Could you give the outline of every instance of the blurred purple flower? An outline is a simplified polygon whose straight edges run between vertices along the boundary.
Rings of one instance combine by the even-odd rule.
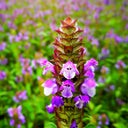
[[[16,79],[17,84],[18,83],[23,81],[23,76],[16,76],[15,81]]]
[[[51,23],[50,22],[50,27],[54,32],[57,28],[57,26],[55,22]]]
[[[0,58],[0,64],[2,65],[6,65],[8,61],[7,58]]]
[[[26,75],[28,72],[30,76],[31,74],[32,76],[33,71],[31,66],[27,66],[29,67],[22,68],[22,74]]]
[[[6,76],[6,72],[0,70],[0,80],[3,80]]]
[[[97,45],[95,46],[99,47],[99,41],[97,39],[93,38],[91,44],[93,45]]]
[[[118,69],[122,69],[126,67],[126,65],[122,60],[118,60],[116,64],[115,65],[116,68]]]
[[[104,66],[102,66],[101,71],[100,70],[101,74],[106,75],[104,74],[108,74],[109,70],[109,68]]]
[[[109,0],[103,0],[103,3],[107,5],[108,5],[112,2]]]
[[[6,47],[6,43],[5,42],[1,42],[3,43],[0,43],[0,51],[3,51],[5,48]]]
[[[118,98],[116,100],[119,105],[122,105],[124,102],[123,103],[122,99]]]
[[[100,127],[101,125],[101,127],[105,125],[109,125],[109,119],[106,114],[103,114],[99,116],[99,122],[98,123]]]
[[[0,10],[4,10],[8,9],[8,6],[6,2],[4,1],[0,1]]]
[[[125,28],[126,29],[128,29],[128,22]]]
[[[3,32],[4,30],[1,24],[0,25],[0,31]]]
[[[119,37],[121,36],[115,35],[115,39],[116,43],[120,43],[123,42],[123,38]]]
[[[8,23],[8,27],[11,29],[12,28],[16,30],[17,28],[13,22],[9,21]]]
[[[21,102],[21,100],[24,100],[28,98],[26,94],[27,93],[26,89],[25,91],[18,91],[16,92],[16,96],[13,97],[13,100],[17,103]]]
[[[19,128],[21,125],[21,123],[25,123],[25,118],[23,114],[21,113],[22,107],[23,106],[19,106],[16,108],[10,108],[12,107],[8,108],[8,110],[7,111],[10,117],[12,117],[12,119],[10,121],[10,125],[14,126],[14,125],[18,127]]]
[[[101,76],[100,76],[98,80],[99,83],[104,83],[106,80],[106,78]]]
[[[128,43],[128,35],[125,39],[125,42]]]
[[[94,19],[98,19],[99,17],[99,13],[100,12],[96,11],[93,16]]]
[[[5,22],[6,19],[4,14],[0,13],[0,18],[2,22]]]
[[[30,61],[30,59],[22,58],[19,60],[21,61],[21,65],[24,67],[29,65]]]

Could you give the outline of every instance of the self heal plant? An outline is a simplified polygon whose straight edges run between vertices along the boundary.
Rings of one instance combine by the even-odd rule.
[[[51,94],[53,95],[51,102],[51,104],[46,106],[48,112],[50,113],[55,112],[55,113],[57,120],[57,127],[60,128],[83,128],[82,118],[84,111],[84,106],[85,108],[87,103],[88,104],[90,100],[96,93],[95,87],[98,85],[94,79],[95,73],[94,75],[95,67],[96,67],[98,63],[95,59],[91,59],[86,61],[84,58],[86,54],[85,50],[86,49],[82,47],[82,38],[78,35],[84,30],[81,30],[78,26],[77,28],[76,20],[74,20],[69,17],[62,21],[61,20],[61,24],[60,29],[56,30],[56,31],[59,35],[59,37],[55,39],[55,41],[54,46],[55,44],[54,56],[53,54],[54,59],[50,60],[54,63],[52,63],[47,60],[46,59],[42,60],[42,66],[45,67],[42,73],[43,73],[44,76],[48,71],[51,71],[53,75],[53,79],[49,79],[45,81],[42,85],[44,88],[44,94],[47,96]]]

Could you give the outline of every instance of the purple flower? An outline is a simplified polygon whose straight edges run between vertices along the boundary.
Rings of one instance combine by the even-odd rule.
[[[3,80],[6,76],[6,72],[2,71],[0,71],[0,80]]]
[[[9,116],[13,119],[10,120],[10,125],[17,125],[18,128],[21,124],[19,124],[19,121],[20,123],[25,123],[25,118],[24,115],[21,113],[21,110],[22,110],[22,106],[18,106],[17,108],[8,108],[7,112],[8,112]],[[18,117],[18,118],[17,117]],[[18,123],[18,124],[17,124]]]
[[[21,58],[20,62],[21,60],[21,65],[24,67],[29,65],[30,61],[30,59],[22,58]]]
[[[103,114],[99,116],[99,123],[98,121],[99,126],[109,125],[109,119],[106,114]]]
[[[86,76],[91,79],[93,79],[95,75],[93,71],[91,70],[89,70],[83,75]]]
[[[87,87],[90,88],[98,86],[97,85],[96,81],[93,79],[92,79],[87,78],[85,79],[83,84]]]
[[[116,68],[118,69],[122,69],[126,67],[126,64],[121,60],[117,61],[117,63],[115,65]]]
[[[121,36],[115,35],[115,39],[116,43],[118,43],[123,42],[123,38],[119,37]]]
[[[126,29],[128,29],[128,22],[125,28]]]
[[[56,84],[56,80],[54,78],[53,80],[49,79],[45,81],[42,85],[44,88],[44,94],[47,96],[51,94],[55,94],[58,90],[58,85]]]
[[[71,98],[73,96],[72,91],[74,94],[75,90],[75,89],[74,85],[76,85],[69,80],[66,80],[66,82],[65,80],[59,90],[61,90],[59,91],[63,90],[61,93],[63,97],[67,98]]]
[[[71,124],[70,128],[78,128],[77,123],[76,125],[76,121],[73,121],[72,126]]]
[[[84,70],[88,70],[93,67],[94,67],[99,64],[98,63],[95,59],[91,59],[89,60],[88,60],[84,66]],[[92,67],[91,68],[91,66],[92,66]]]
[[[97,45],[95,46],[99,47],[99,41],[97,39],[93,38],[91,44],[93,45]]]
[[[104,4],[109,5],[111,3],[110,0],[103,0]]]
[[[3,51],[5,48],[6,47],[6,43],[5,42],[1,42],[3,43],[0,43],[0,51]]]
[[[106,79],[105,77],[100,76],[98,80],[99,83],[104,83]]]
[[[31,66],[27,66],[29,67],[22,68],[22,72],[25,76],[28,72],[30,76],[31,74],[32,76],[32,67]]]
[[[51,103],[54,107],[59,107],[64,105],[63,98],[59,96],[53,96]]]
[[[1,58],[0,61],[1,66],[2,65],[6,65],[8,61],[7,58]]]
[[[69,59],[69,61],[64,64],[63,63],[63,68],[61,69],[60,74],[63,74],[64,77],[68,79],[70,79],[74,78],[76,74],[79,75],[79,71],[77,69],[77,64],[73,64]]]
[[[109,70],[109,68],[104,66],[102,66],[101,71],[101,72],[103,75],[108,74]]]
[[[120,106],[121,105],[125,102],[123,102],[122,99],[118,98],[116,100]]]
[[[96,93],[95,87],[90,88],[85,84],[87,83],[83,83],[81,86],[81,88],[80,88],[82,93],[86,95],[90,95],[88,96],[93,97]]]
[[[55,73],[54,67],[55,66],[46,59],[42,59],[39,61],[40,65],[45,66],[46,66],[43,71],[43,75],[45,75],[48,71],[52,71],[50,72]]]
[[[109,89],[110,88],[112,90],[116,89],[115,88],[115,85],[110,85]]]
[[[23,81],[23,76],[16,76],[16,78],[15,79],[18,84],[20,82]]]
[[[109,54],[109,49],[103,48],[102,49],[101,53],[104,55],[108,56]]]
[[[94,19],[98,19],[99,17],[99,13],[100,12],[96,11],[93,16]]]
[[[83,105],[84,107],[86,103],[89,103],[89,96],[84,95],[86,96],[84,96],[80,95],[74,98],[75,103],[76,101],[75,105],[76,107],[81,109],[82,107],[83,109]]]
[[[22,100],[24,100],[28,98],[26,94],[27,93],[26,89],[25,91],[18,91],[16,92],[16,96],[13,97],[13,100],[17,103],[18,103]]]
[[[54,32],[57,28],[57,26],[55,22],[54,22],[50,24],[50,27]]]
[[[128,35],[125,39],[125,42],[128,43]]]
[[[54,111],[54,106],[51,104],[46,106],[48,113],[53,113]]]

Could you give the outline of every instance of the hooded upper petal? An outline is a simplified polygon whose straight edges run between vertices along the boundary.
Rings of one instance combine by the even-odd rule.
[[[77,65],[72,63],[70,60],[69,61],[64,64],[63,63],[63,68],[61,69],[60,74],[63,74],[65,78],[70,79],[74,78],[76,74],[79,75],[79,71],[77,69]]]

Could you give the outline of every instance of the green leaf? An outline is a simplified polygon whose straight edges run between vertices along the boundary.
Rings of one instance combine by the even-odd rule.
[[[102,107],[102,105],[98,105],[97,108],[96,106],[93,112],[94,113],[96,114]]]
[[[56,124],[55,124],[52,122],[45,122],[45,124],[44,128],[57,128]]]
[[[94,124],[90,123],[88,124],[86,124],[88,125],[83,128],[96,128],[96,126]]]

